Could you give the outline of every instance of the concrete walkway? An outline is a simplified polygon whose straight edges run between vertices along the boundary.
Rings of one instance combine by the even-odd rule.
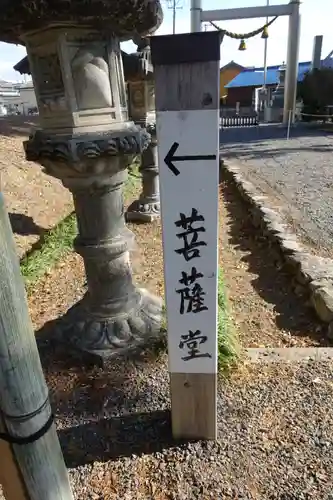
[[[301,237],[311,245],[316,247],[318,252],[326,256],[333,256],[333,134],[304,127],[300,125],[291,130],[290,140],[286,140],[286,129],[276,125],[272,126],[249,127],[225,129],[221,130],[220,138],[222,159],[236,161],[241,166],[243,174],[254,184],[258,187],[258,191],[269,196],[274,204],[280,209]]]

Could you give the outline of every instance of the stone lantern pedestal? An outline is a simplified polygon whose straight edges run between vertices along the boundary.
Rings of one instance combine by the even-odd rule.
[[[72,1],[66,8],[59,2],[57,11],[47,1],[42,4],[37,0],[32,8],[25,2],[14,2],[14,7],[6,3],[6,12],[0,23],[4,41],[24,43],[26,45],[40,116],[40,128],[24,144],[27,159],[40,163],[48,174],[57,177],[72,192],[78,224],[78,236],[75,242],[75,249],[84,259],[88,290],[82,301],[69,310],[65,318],[61,339],[78,349],[95,355],[103,359],[112,357],[143,344],[160,332],[162,301],[133,284],[129,252],[130,242],[134,236],[125,226],[122,190],[127,177],[127,168],[136,156],[146,150],[151,140],[149,133],[128,119],[125,84],[119,40],[132,38],[133,33],[149,33],[158,27],[163,17],[158,0],[129,1],[125,3],[119,0],[96,0],[89,2]]]
[[[140,171],[142,175],[142,191],[138,199],[133,202],[127,210],[126,217],[128,221],[146,222],[150,222],[160,217],[160,202],[157,147],[156,132],[155,97],[153,70],[151,62],[149,42],[148,39],[134,39],[134,42],[138,44],[138,53],[124,56],[124,64],[126,69],[126,61],[127,63],[128,71],[125,70],[125,77],[127,82],[129,114],[131,119],[138,125],[147,129],[151,135],[151,141],[148,147],[141,153],[141,162]]]

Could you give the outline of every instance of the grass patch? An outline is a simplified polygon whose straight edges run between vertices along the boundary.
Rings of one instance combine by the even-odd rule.
[[[224,279],[224,274],[221,268],[219,269],[218,286],[218,366],[220,372],[228,372],[236,363],[239,357],[240,350],[238,338],[236,331],[232,322],[228,301]]]
[[[22,259],[20,263],[21,272],[23,276],[27,291],[47,272],[58,262],[73,250],[73,241],[77,234],[77,223],[75,213],[73,212],[60,222],[53,228],[45,234],[37,248],[35,248],[26,254]],[[124,195],[125,199],[131,196],[134,192],[141,180],[138,170],[138,166],[136,163],[129,171],[128,179],[124,189]]]
[[[46,233],[40,246],[25,255],[21,261],[20,266],[27,290],[30,287],[61,259],[73,249],[73,241],[77,234],[77,225],[75,213],[72,213],[61,221],[56,226]]]

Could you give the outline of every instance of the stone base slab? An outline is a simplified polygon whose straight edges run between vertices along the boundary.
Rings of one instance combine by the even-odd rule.
[[[253,363],[265,363],[284,362],[288,363],[309,362],[328,361],[333,359],[333,348],[311,347],[306,347],[304,348],[250,348],[245,350],[246,357]]]

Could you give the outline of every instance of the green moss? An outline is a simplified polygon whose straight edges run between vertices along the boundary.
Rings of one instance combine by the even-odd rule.
[[[218,364],[220,372],[226,372],[234,366],[238,359],[240,351],[238,336],[233,324],[230,312],[224,279],[223,269],[219,268],[218,287]]]
[[[47,272],[61,259],[73,249],[73,241],[77,233],[77,226],[75,213],[72,213],[64,219],[48,232],[44,237],[42,242],[38,248],[31,251],[22,259],[20,265],[22,274],[27,288],[28,288]]]

